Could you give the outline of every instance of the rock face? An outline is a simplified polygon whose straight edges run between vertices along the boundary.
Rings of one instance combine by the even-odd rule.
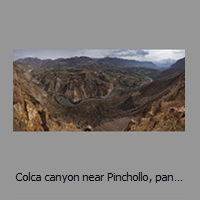
[[[179,77],[178,81],[171,88],[170,86],[170,91],[165,95],[164,95],[158,100],[153,102],[142,111],[138,116],[137,114],[137,121],[132,122],[131,120],[125,129],[125,131],[185,131],[185,73],[182,73]]]
[[[93,131],[92,127],[89,125],[83,130],[86,131]]]
[[[19,103],[14,104],[13,109],[15,123],[23,130],[36,131],[44,131],[45,129],[47,130],[49,129],[45,127],[45,122],[42,121],[40,114],[42,111],[42,110],[41,106],[34,105],[32,102],[26,99],[25,98],[23,105],[18,102]]]
[[[24,73],[22,69],[21,69],[16,65],[14,65],[13,72],[13,127],[14,131],[75,131],[79,131],[73,123],[68,123],[64,122],[62,118],[55,118],[51,116],[51,111],[48,110],[48,106],[50,109],[50,104],[47,102],[48,96],[46,92],[31,82],[25,79]]]
[[[185,111],[182,111],[184,107],[177,103],[178,108],[174,111],[169,112],[171,108],[170,104],[171,105],[175,104],[175,102],[171,103],[173,102],[168,103],[162,102],[160,106],[161,107],[157,106],[155,102],[150,109],[149,113],[145,116],[143,117],[138,119],[138,122],[132,123],[134,122],[130,121],[125,131],[185,131]],[[156,112],[151,112],[154,108],[155,105],[157,110]]]
[[[69,80],[70,79],[62,80],[58,77],[52,80],[48,80],[43,84],[45,85],[44,89],[49,92],[55,93],[59,93],[63,95],[72,102],[74,103],[78,102],[82,99],[83,99],[100,96],[106,96],[109,92],[109,91],[113,89],[113,84],[108,82],[108,80],[104,82],[104,81],[99,78],[98,75],[92,74],[91,72],[87,72],[89,73],[82,75],[86,78],[84,80],[80,80],[80,77],[74,78],[74,82]]]

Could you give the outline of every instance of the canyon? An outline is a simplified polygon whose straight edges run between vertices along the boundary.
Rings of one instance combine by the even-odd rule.
[[[169,68],[165,70],[158,68],[153,62],[144,62],[134,61],[112,58],[94,59],[87,57],[75,57],[66,59],[62,58],[54,60],[41,60],[37,58],[31,58],[19,59],[13,62],[13,130],[16,131],[185,131],[185,58],[179,60]]]

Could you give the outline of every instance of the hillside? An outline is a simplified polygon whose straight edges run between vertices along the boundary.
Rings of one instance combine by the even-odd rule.
[[[142,61],[131,60],[125,59],[115,58],[105,57],[107,58],[99,59],[98,58],[97,63],[101,66],[103,65],[109,67],[109,66],[116,67],[142,67],[149,68],[158,69],[158,66],[152,62]]]
[[[160,74],[168,74],[167,70],[162,72],[156,69],[141,67],[130,67],[126,66],[120,67],[121,59],[116,67],[111,66],[107,67],[105,63],[101,63],[94,64],[92,59],[85,57],[80,58],[49,60],[37,60],[33,61],[29,59],[19,60],[13,63],[13,125],[15,130],[36,131],[81,131],[86,130],[103,131],[174,131],[183,131],[185,128],[185,115],[178,118],[166,117],[173,109],[180,114],[185,108],[185,74],[183,70],[180,74],[177,68],[183,68],[183,63],[179,60],[177,65],[172,65],[169,69],[176,72],[162,78],[156,79]],[[134,121],[134,125],[130,123]]]
[[[157,80],[153,83],[140,89],[141,93],[142,94],[147,97],[150,93],[151,96],[156,96],[152,103],[147,103],[145,107],[137,114],[133,118],[125,129],[127,131],[185,131],[185,71],[175,76],[164,80]]]
[[[47,92],[55,94],[60,94],[67,98],[72,102],[78,102],[81,100],[88,98],[100,97],[104,97],[108,95],[114,88],[121,87],[135,87],[140,85],[148,81],[148,77],[153,77],[159,74],[159,71],[155,69],[139,68],[125,68],[127,67],[119,68],[107,68],[103,65],[102,67],[96,66],[89,66],[77,67],[73,68],[71,67],[57,68],[57,64],[55,67],[50,67],[40,68],[29,70],[29,74],[32,78],[32,80],[40,86]],[[16,62],[15,63],[26,68],[27,64]]]
[[[78,131],[78,128],[72,123],[66,123],[63,117],[58,117],[54,114],[55,115],[51,115],[59,108],[55,106],[55,104],[52,98],[50,98],[48,94],[41,88],[36,84],[29,80],[30,78],[24,70],[14,63],[13,70],[13,130],[16,131],[67,131],[65,130],[74,131]]]
[[[183,58],[177,61],[177,62],[172,65],[171,66],[171,67],[165,70],[158,76],[159,78],[171,76],[182,72],[185,71],[185,58]]]
[[[158,69],[158,66],[152,62],[142,61],[131,60],[116,58],[107,57],[105,58],[101,58],[95,59],[84,56],[80,56],[82,57],[63,58],[59,58],[54,60],[48,59],[42,60],[37,58],[27,57],[29,58],[19,59],[15,61],[17,62],[24,63],[29,65],[33,67],[34,68],[65,68],[74,67],[72,68],[83,67],[89,67],[93,66],[100,67],[124,67],[122,68],[131,67],[136,67],[147,68]]]

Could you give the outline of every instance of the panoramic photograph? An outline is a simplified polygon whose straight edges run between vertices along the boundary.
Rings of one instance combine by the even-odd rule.
[[[176,132],[178,131],[185,132],[185,49],[110,49],[44,50],[25,50],[17,49],[13,51],[13,131],[39,131],[85,132],[89,131],[96,132],[108,131],[123,132],[139,132],[150,131],[148,132],[165,131]]]

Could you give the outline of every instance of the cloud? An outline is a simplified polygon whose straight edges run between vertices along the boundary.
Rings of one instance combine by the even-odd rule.
[[[112,50],[110,54],[110,56],[115,57],[136,57],[140,56],[138,57],[143,57],[149,54],[149,51],[145,50],[125,50],[121,49],[119,50]]]
[[[141,50],[135,50],[137,51],[137,55],[140,56],[145,56],[149,54],[149,51]]]
[[[185,54],[185,50],[174,50],[173,53],[176,54]]]
[[[49,58],[54,59],[61,58],[66,58],[78,56],[86,56],[94,58],[113,57],[128,59],[144,61],[150,61],[155,62],[168,59],[175,60],[185,57],[185,50],[183,49],[134,49],[136,50],[128,49],[76,49],[72,50],[13,50],[13,54],[14,60],[20,58],[22,58],[30,56],[37,57],[41,59],[45,59]]]

